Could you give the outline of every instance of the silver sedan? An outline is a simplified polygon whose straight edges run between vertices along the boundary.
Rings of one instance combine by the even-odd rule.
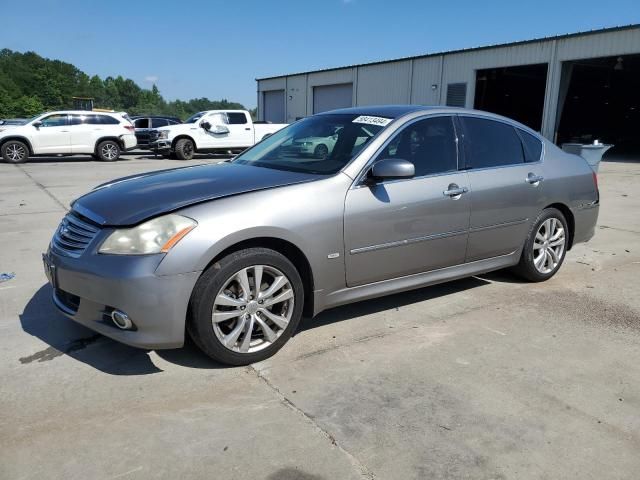
[[[384,106],[339,110],[316,115],[282,129],[228,163],[174,169],[120,179],[98,187],[73,202],[43,257],[56,307],[75,321],[126,344],[147,348],[175,348],[183,345],[186,333],[211,357],[226,364],[243,365],[273,356],[294,333],[303,315],[312,317],[327,308],[508,267],[530,281],[545,281],[557,272],[571,246],[592,238],[600,205],[596,175],[583,158],[565,153],[524,125],[486,112],[438,107]],[[335,134],[321,158],[297,155],[287,146],[316,135],[319,130]]]

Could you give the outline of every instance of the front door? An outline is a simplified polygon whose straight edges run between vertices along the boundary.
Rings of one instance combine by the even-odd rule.
[[[452,116],[438,116],[415,120],[401,130],[385,147],[376,159],[391,158],[406,159],[414,164],[416,172],[414,178],[379,182],[372,185],[358,184],[348,192],[345,203],[344,227],[347,286],[355,286],[456,265],[464,262],[468,232],[470,208],[467,173],[458,171],[457,141]]]
[[[463,132],[466,163],[472,198],[469,237],[466,261],[469,262],[512,253],[522,247],[531,224],[544,206],[544,185],[539,156],[534,162],[525,162],[525,150],[520,136],[512,125],[499,121],[480,117],[460,116]]]
[[[41,119],[41,124],[37,129],[33,136],[33,147],[36,154],[48,154],[71,153],[71,137],[69,129],[67,114],[52,114]]]

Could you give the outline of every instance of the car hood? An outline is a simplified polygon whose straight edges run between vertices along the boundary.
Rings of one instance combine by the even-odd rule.
[[[228,196],[311,181],[322,178],[316,175],[229,163],[221,163],[212,165],[202,165],[161,171],[121,178],[99,186],[73,202],[72,207],[75,211],[102,225],[121,226],[133,225],[149,218],[195,204]]]

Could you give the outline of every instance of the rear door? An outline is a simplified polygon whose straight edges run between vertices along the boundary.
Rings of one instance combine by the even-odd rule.
[[[348,191],[345,203],[344,229],[347,278],[347,286],[355,286],[464,263],[467,240],[470,208],[467,173],[458,169],[457,140],[452,116],[440,116],[420,119],[411,122],[392,138],[375,159],[396,158],[411,161],[415,167],[415,177],[407,179],[382,181],[372,185],[358,184]]]
[[[227,112],[227,126],[230,132],[229,139],[229,147],[248,147],[254,145],[254,134],[251,121],[250,120],[245,112]]]
[[[147,118],[139,118],[132,121],[135,129],[135,134],[139,145],[147,145],[150,139],[151,119]]]
[[[33,146],[36,154],[48,154],[71,153],[71,135],[69,125],[68,114],[51,114],[41,119],[41,124],[34,133],[32,138],[33,142]]]
[[[469,262],[509,254],[519,249],[524,243],[526,235],[532,222],[543,207],[544,195],[544,182],[542,176],[541,156],[525,163],[525,150],[517,128],[508,123],[484,117],[460,115],[459,120],[462,125],[465,163],[467,169],[472,199],[468,247],[465,261]]]

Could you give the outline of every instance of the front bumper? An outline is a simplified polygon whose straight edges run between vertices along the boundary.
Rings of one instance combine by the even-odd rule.
[[[165,255],[127,256],[91,254],[87,252],[79,258],[72,258],[61,255],[50,249],[43,256],[45,273],[53,287],[53,302],[60,311],[73,320],[95,331],[118,341],[132,346],[151,349],[176,348],[184,345],[185,323],[189,299],[200,272],[162,276],[156,275],[155,271]],[[111,312],[115,309],[125,312],[133,322],[134,326],[132,330],[121,330],[111,321]]]
[[[171,149],[171,142],[167,140],[157,140],[149,143],[148,148],[153,151],[159,154],[166,154],[170,153]]]

